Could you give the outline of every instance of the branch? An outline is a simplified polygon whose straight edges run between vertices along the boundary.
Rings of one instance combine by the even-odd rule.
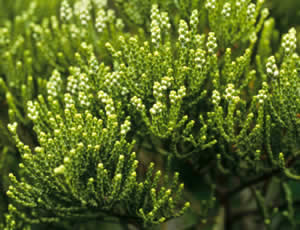
[[[231,220],[230,218],[231,223],[235,223],[234,222],[239,220],[245,217],[252,215],[259,215],[259,210],[257,209],[250,209],[248,210],[242,211],[235,214],[231,216]],[[271,209],[278,208],[280,212],[281,211],[283,210],[287,207],[287,203],[285,203],[278,205],[274,205],[270,207]],[[300,200],[296,200],[293,202],[293,206],[300,206]]]
[[[275,169],[268,173],[264,174],[263,175],[253,179],[229,191],[224,195],[226,196],[230,197],[229,198],[240,192],[246,188],[264,181],[269,179],[274,176],[282,172],[282,169],[280,168],[276,169]],[[288,168],[292,166],[295,162],[296,161],[297,153],[296,156],[286,162],[286,167]]]
[[[251,180],[235,188],[230,191],[227,192],[226,196],[230,197],[229,198],[240,192],[246,188],[247,188],[253,185],[257,184],[261,182],[269,179],[275,175],[281,172],[281,170],[279,169],[277,169],[270,172],[258,177]]]

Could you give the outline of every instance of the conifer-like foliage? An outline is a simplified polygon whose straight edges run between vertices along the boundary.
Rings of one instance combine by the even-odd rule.
[[[28,102],[29,117],[34,121],[34,128],[40,146],[35,147],[34,152],[20,141],[16,133],[17,123],[9,124],[9,129],[14,136],[18,148],[21,154],[22,162],[18,166],[25,170],[22,175],[26,182],[17,181],[13,174],[8,175],[13,183],[9,188],[7,195],[14,199],[16,203],[33,210],[29,215],[25,213],[21,214],[26,221],[30,223],[50,222],[75,217],[82,218],[91,215],[95,218],[100,217],[107,212],[110,215],[127,215],[127,218],[140,218],[139,222],[143,221],[145,225],[162,222],[172,217],[180,215],[189,206],[187,202],[180,212],[175,212],[175,206],[183,189],[183,184],[178,185],[178,173],[172,180],[170,188],[161,187],[158,192],[158,184],[161,178],[160,171],[156,172],[153,179],[153,163],[148,170],[146,180],[142,182],[137,181],[136,169],[138,165],[135,154],[132,150],[134,143],[128,143],[125,138],[127,133],[130,129],[130,123],[127,118],[120,126],[113,104],[106,104],[106,116],[104,120],[96,118],[87,110],[81,113],[75,107],[69,94],[65,94],[65,111],[60,108],[58,101],[48,98],[56,114],[47,108],[46,104],[41,96],[38,103]],[[19,225],[16,220],[8,219],[9,225],[6,229],[12,229]],[[10,204],[9,209],[12,214],[21,212]],[[110,98],[106,97],[107,102],[113,102]]]
[[[298,214],[299,206],[300,102],[300,64],[298,34],[294,27],[277,30],[276,21],[266,6],[273,4],[262,0],[174,0],[158,1],[98,0],[8,1],[0,0],[0,193],[0,228],[5,230],[70,229],[215,229],[233,230],[238,229],[298,229],[300,225]]]

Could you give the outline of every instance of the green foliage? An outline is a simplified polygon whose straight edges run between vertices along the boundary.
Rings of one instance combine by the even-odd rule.
[[[97,224],[113,220],[123,228],[149,229],[168,221],[193,220],[191,224],[181,228],[241,229],[246,223],[249,228],[281,229],[283,224],[297,230],[297,190],[291,181],[300,181],[299,161],[300,105],[300,59],[297,49],[297,32],[295,28],[277,29],[276,18],[271,18],[263,0],[254,1],[248,0],[183,0],[149,1],[103,0],[21,1],[9,2],[0,0],[0,74],[0,173],[1,179],[0,228],[8,230],[27,229],[75,229],[97,229]],[[171,220],[184,214],[191,205],[189,213],[177,220]],[[247,217],[248,213],[256,215],[258,219]]]
[[[49,78],[54,68],[66,72],[66,67],[76,63],[74,57],[76,52],[80,54],[78,48],[83,41],[93,45],[96,49],[96,56],[103,52],[104,48],[104,43],[108,40],[112,41],[119,36],[120,31],[124,28],[122,20],[116,17],[114,10],[108,10],[93,2],[88,3],[78,1],[72,9],[65,0],[60,8],[59,17],[56,17],[56,12],[49,17],[40,18],[36,15],[45,5],[32,2],[29,7],[12,21],[7,20],[2,30],[1,49],[1,73],[5,75],[5,81],[1,79],[0,84],[1,88],[6,94],[6,99],[13,111],[10,115],[14,116],[23,123],[27,123],[25,114],[23,114],[25,108],[26,102],[39,94],[44,94],[46,84],[45,80]],[[100,58],[105,59],[105,55],[102,54]],[[60,4],[56,4],[58,9]],[[12,116],[10,119],[15,120]]]
[[[174,210],[183,189],[183,184],[178,185],[178,177],[177,173],[171,185],[172,190],[165,187],[157,188],[161,175],[159,170],[153,177],[153,163],[149,168],[145,181],[138,183],[136,171],[138,164],[135,153],[131,151],[135,142],[129,143],[125,140],[126,134],[130,129],[130,123],[127,118],[123,124],[119,125],[117,114],[111,114],[116,109],[111,105],[106,107],[106,115],[103,120],[95,117],[87,110],[81,113],[76,109],[75,104],[70,104],[70,95],[65,94],[65,105],[66,109],[62,110],[58,101],[48,98],[51,110],[48,109],[43,98],[39,96],[39,102],[28,102],[29,116],[33,121],[39,144],[32,152],[29,146],[22,143],[16,133],[17,123],[9,125],[10,131],[13,135],[22,158],[22,162],[19,166],[22,172],[22,178],[20,182],[13,174],[9,175],[12,184],[6,194],[15,201],[16,207],[11,204],[9,208],[10,213],[7,217],[7,229],[13,229],[20,224],[13,218],[13,214],[21,216],[27,223],[36,224],[42,222],[57,222],[62,219],[87,218],[91,215],[97,218],[107,213],[112,216],[125,215],[129,218],[139,218],[138,222],[146,224],[160,223],[172,217],[180,215],[190,204],[186,203],[183,209],[178,212]],[[31,208],[31,213],[22,212],[19,205],[24,209]]]

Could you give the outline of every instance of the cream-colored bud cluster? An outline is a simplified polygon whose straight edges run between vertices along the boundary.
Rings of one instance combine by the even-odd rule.
[[[267,98],[267,93],[265,89],[261,89],[260,91],[259,89],[259,93],[256,97],[258,101],[259,104],[263,104],[264,102]]]
[[[128,88],[123,86],[121,89],[121,95],[124,96],[128,94],[129,94],[129,92]]]
[[[212,95],[212,103],[215,105],[219,105],[220,101],[221,101],[221,97],[219,91],[215,90],[213,90]]]
[[[123,135],[125,135],[130,131],[131,127],[131,122],[129,120],[125,120],[125,122],[121,125],[120,129],[120,133]]]
[[[177,94],[175,90],[170,91],[170,95],[169,96],[170,102],[171,104],[175,104],[179,101],[183,99],[186,95],[186,90],[185,86],[181,86],[179,90],[178,89]]]
[[[80,31],[79,27],[74,24],[70,24],[69,27],[70,34],[71,38],[75,39],[79,37],[80,37],[81,33],[80,35]]]
[[[69,4],[68,1],[69,0],[63,0],[60,8],[60,17],[63,22],[68,22],[72,19],[73,15],[73,13],[72,9]]]
[[[296,49],[297,44],[296,46],[297,41],[296,32],[295,28],[291,28],[288,32],[288,33],[283,36],[282,45],[283,48],[286,54],[290,55],[294,53]]]
[[[263,18],[264,18],[268,17],[269,13],[270,13],[268,8],[264,8],[261,13]]]
[[[206,8],[210,10],[214,10],[216,7],[216,0],[207,0],[205,6]]]
[[[104,84],[109,88],[115,87],[118,88],[120,87],[120,81],[121,77],[120,73],[116,71],[116,72],[109,73],[105,75],[105,79]]]
[[[161,27],[164,31],[165,28],[167,30],[171,28],[170,20],[167,12],[162,12],[160,18],[160,23]]]
[[[276,64],[276,61],[274,56],[270,56],[272,57],[269,57],[266,64],[266,68],[267,74],[272,75],[270,76],[278,77],[279,75],[279,70]]]
[[[108,9],[107,12],[107,20],[111,22],[113,22],[116,18],[115,11],[112,9]]]
[[[153,44],[158,47],[161,40],[161,36],[160,19],[160,15],[159,10],[157,5],[153,5],[152,7],[151,14],[151,40]]]
[[[63,165],[61,165],[59,166],[55,168],[54,168],[53,172],[55,173],[53,174],[64,174],[65,170],[65,166]]]
[[[80,91],[88,91],[90,88],[88,75],[86,73],[82,73],[78,76],[79,78],[79,82],[78,86]]]
[[[98,93],[98,97],[100,100],[105,106],[106,115],[109,116],[113,115],[114,113],[115,115],[115,109],[113,99],[109,97],[109,95],[103,91],[99,91]]]
[[[153,89],[153,96],[159,100],[160,99],[163,97],[168,88],[170,88],[173,80],[173,78],[169,77],[163,77],[160,83],[158,82],[154,82]]]
[[[175,104],[175,103],[177,100],[177,96],[176,91],[172,90],[171,89],[169,97],[170,101],[171,104]]]
[[[182,47],[187,47],[187,46],[189,43],[191,39],[190,36],[190,32],[187,24],[184,20],[180,20],[179,28],[178,31],[178,35],[179,33],[178,39]]]
[[[206,63],[206,51],[201,49],[197,49],[195,53],[195,60],[194,58],[196,65],[196,67],[200,69],[202,69]]]
[[[238,92],[237,89],[236,91],[233,84],[228,84],[226,89],[225,90],[224,98],[229,101],[239,102],[238,101],[240,100],[239,96],[235,95],[239,93]]]
[[[150,18],[151,16],[151,21],[157,21],[159,24],[160,20],[160,14],[159,9],[157,4],[153,4],[151,9],[151,13]]]
[[[124,29],[125,25],[122,19],[121,18],[117,18],[115,24],[116,28],[121,31]]]
[[[150,28],[151,36],[151,40],[155,47],[159,47],[162,39],[162,35],[167,32],[170,28],[171,26],[168,14],[167,12],[160,12],[157,4],[153,4],[155,5],[152,5],[151,14],[151,23]]]
[[[85,73],[81,73],[80,68],[76,67],[70,67],[70,71],[72,75],[69,76],[67,80],[67,88],[66,86],[67,92],[68,92],[74,97],[73,100],[74,101],[78,102],[82,107],[89,107],[91,104],[89,97],[89,89],[90,91],[89,79],[88,75]],[[97,69],[96,65],[94,67]]]
[[[256,9],[256,5],[254,3],[250,3],[247,8],[247,14],[248,20],[250,20],[254,19]]]
[[[28,101],[27,106],[28,113],[28,117],[33,121],[37,120],[37,119],[39,115],[39,111],[38,111],[36,102]]]
[[[17,129],[18,124],[16,123],[18,122],[15,122],[11,124],[8,124],[8,128],[10,132],[15,134]]]
[[[106,27],[107,26],[106,23],[108,19],[106,13],[104,9],[100,9],[97,13],[97,15],[95,23],[95,27],[98,33],[102,33]]]
[[[135,96],[131,98],[131,102],[133,106],[135,106],[138,111],[142,111],[145,110],[145,106],[142,101],[141,99],[136,96]]]
[[[160,101],[159,101],[155,103],[150,110],[149,110],[152,115],[156,115],[157,114],[162,113],[164,106]]]
[[[232,8],[231,10],[231,5],[228,1],[227,3],[225,3],[221,12],[221,13],[225,18],[229,18],[231,16],[231,12]]]
[[[212,55],[216,53],[217,45],[217,40],[214,32],[210,32],[208,36],[207,42],[206,45],[208,53],[208,54]]]
[[[43,33],[43,30],[41,26],[33,23],[29,26],[31,26],[32,32],[32,36],[36,41],[40,41]],[[21,40],[17,41],[20,42],[21,42]]]
[[[67,91],[71,93],[73,95],[75,95],[78,91],[78,79],[71,75],[71,76],[68,77],[67,82]]]
[[[197,29],[199,22],[199,14],[198,10],[193,10],[191,15],[190,18],[190,27],[193,34],[196,34],[197,33]]]
[[[62,81],[60,73],[56,70],[54,70],[48,82],[47,83],[47,92],[49,96],[56,97],[61,93],[62,87]]]
[[[97,74],[97,73],[99,69],[99,64],[97,58],[96,59],[95,55],[91,55],[91,56],[89,60],[89,66],[90,68],[88,73],[91,75],[93,74]]]
[[[85,92],[80,91],[78,94],[78,98],[79,104],[83,107],[88,107],[92,104],[91,103],[88,96]]]
[[[181,98],[185,97],[186,95],[186,87],[184,86],[180,86],[179,90],[178,91],[178,97]]]
[[[72,94],[66,93],[64,96],[64,101],[66,108],[71,108],[75,103],[75,102],[72,96],[70,95]]]
[[[115,25],[116,28],[121,31],[124,27],[125,26],[123,20],[120,18],[116,18],[116,15],[114,10],[110,9],[106,10],[103,8],[99,8],[99,11],[98,9],[96,17],[95,22],[95,27],[97,32],[99,33],[103,33],[108,26],[109,24],[114,25]]]
[[[71,67],[70,70],[70,72],[73,74],[69,76],[67,80],[67,84],[66,88],[67,92],[71,93],[72,95],[76,95],[77,91],[78,93],[79,87],[78,88],[79,81],[78,77],[80,74],[80,68],[78,67]]]
[[[91,21],[91,17],[90,13],[91,5],[90,1],[82,1],[79,11],[79,18],[82,26],[87,27],[88,25]]]

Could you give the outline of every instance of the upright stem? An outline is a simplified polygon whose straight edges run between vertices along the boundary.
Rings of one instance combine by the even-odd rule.
[[[123,230],[130,230],[128,224],[128,222],[126,220],[122,219],[120,219],[120,224]]]
[[[168,229],[168,225],[166,221],[164,224],[163,222],[161,229],[163,230],[167,230]]]
[[[225,217],[224,226],[224,230],[230,230],[232,229],[231,218],[232,214],[231,216],[231,206],[230,199],[229,199],[226,197],[223,202],[224,202],[225,215],[224,219]]]

